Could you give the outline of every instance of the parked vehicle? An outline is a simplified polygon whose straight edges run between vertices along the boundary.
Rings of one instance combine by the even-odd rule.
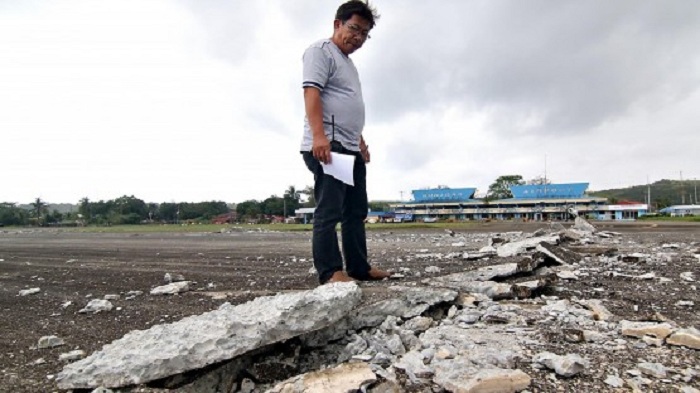
[[[413,214],[407,213],[396,213],[393,220],[394,223],[409,222],[413,222],[414,220]]]

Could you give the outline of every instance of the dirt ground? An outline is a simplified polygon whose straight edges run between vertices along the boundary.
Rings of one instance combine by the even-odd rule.
[[[79,348],[89,354],[134,329],[146,329],[155,324],[174,321],[215,309],[225,301],[238,304],[259,296],[286,290],[310,289],[318,285],[312,273],[310,232],[266,232],[235,229],[227,233],[152,233],[144,234],[80,233],[66,230],[0,229],[0,392],[58,392],[52,377],[64,367],[58,355]],[[648,285],[621,277],[601,276],[565,284],[555,294],[560,297],[600,298],[619,319],[647,320],[655,315],[662,315],[686,327],[700,327],[700,292],[679,286],[677,280],[680,273],[690,271],[700,278],[700,260],[680,257],[672,262],[639,269],[640,274],[654,271],[657,276],[670,277],[675,281],[649,289]],[[426,266],[436,265],[442,269],[439,274],[423,273],[421,277],[409,276],[402,280],[419,282],[422,278],[464,271],[466,264],[482,264],[457,259],[434,261],[409,257],[419,252],[444,253],[455,251],[447,234],[441,229],[402,230],[398,223],[395,230],[368,231],[368,246],[373,265],[396,272],[401,268],[423,272]],[[623,223],[602,225],[598,222],[598,228],[623,233],[619,249],[625,252],[629,239],[645,246],[638,252],[661,252],[661,245],[667,243],[686,243],[700,249],[700,224],[665,224]],[[177,296],[150,296],[150,289],[163,284],[164,273],[182,274],[186,280],[194,281],[196,290]],[[457,236],[515,231],[531,232],[548,224],[528,223],[483,223],[467,230],[457,230]],[[77,313],[92,299],[100,299],[109,294],[121,294],[121,299],[112,302],[117,309],[92,315]],[[55,335],[66,341],[64,346],[48,349],[36,349],[39,337]],[[468,242],[460,251],[476,250],[485,245],[486,234],[481,242]],[[682,356],[700,363],[698,351],[678,349]],[[19,290],[40,287],[41,293],[18,297]],[[532,391],[548,391],[547,383],[535,380]],[[679,300],[693,301],[695,306],[680,308],[674,304]],[[144,291],[143,295],[127,300],[124,295],[130,291]],[[635,354],[629,351],[627,364],[636,364]],[[390,284],[381,282],[361,285],[381,287]],[[554,346],[560,344],[555,335],[549,338]],[[493,259],[488,264],[500,263]]]

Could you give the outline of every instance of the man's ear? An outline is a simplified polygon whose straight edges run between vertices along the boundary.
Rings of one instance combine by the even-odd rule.
[[[339,29],[342,23],[341,20],[337,19],[335,19],[334,22],[334,28],[335,30]]]

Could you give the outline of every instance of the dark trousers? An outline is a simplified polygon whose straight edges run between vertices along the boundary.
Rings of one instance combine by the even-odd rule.
[[[316,204],[314,215],[312,245],[314,264],[319,276],[320,283],[325,283],[335,272],[343,270],[343,259],[339,248],[336,227],[341,222],[342,251],[345,261],[347,274],[357,279],[366,279],[370,268],[367,258],[367,248],[364,221],[367,216],[368,206],[366,187],[366,168],[364,160],[359,153],[350,151],[343,148],[333,148],[336,152],[355,155],[354,170],[354,186],[347,185],[331,176],[324,174],[321,164],[310,152],[302,152],[303,158],[308,168],[314,175],[314,193]]]

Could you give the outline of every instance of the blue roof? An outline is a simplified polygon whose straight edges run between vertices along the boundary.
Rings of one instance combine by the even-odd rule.
[[[431,189],[413,190],[412,193],[415,202],[423,203],[430,202],[452,202],[465,201],[471,199],[476,191],[476,188],[461,188],[457,189],[445,188],[437,188],[435,189]]]
[[[532,199],[555,198],[582,198],[585,192],[588,187],[589,183],[564,183],[562,184],[532,185],[519,185],[511,186],[510,189],[513,195],[514,199]]]

